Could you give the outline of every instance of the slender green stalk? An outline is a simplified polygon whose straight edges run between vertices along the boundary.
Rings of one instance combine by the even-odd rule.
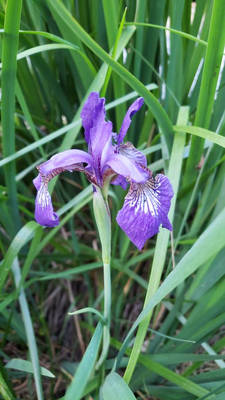
[[[98,364],[98,368],[104,360],[107,354],[110,342],[110,334],[111,312],[111,279],[110,264],[108,263],[103,263],[104,285],[104,319],[106,320],[106,324],[103,329],[103,345],[101,357],[99,359]]]
[[[163,230],[158,234],[154,257],[149,281],[144,304],[144,308],[158,288],[161,278],[165,261],[169,238],[169,233],[167,230]],[[171,209],[169,215],[170,220],[172,221],[175,208],[175,204],[181,171],[183,156],[183,151],[185,143],[185,134],[181,133],[175,136],[174,142],[172,150],[171,159],[169,167],[168,176],[171,181],[174,191],[174,197],[171,205]],[[152,314],[152,310],[145,319],[140,323],[126,370],[124,376],[125,381],[129,383],[136,365],[149,324]],[[178,123],[187,123],[188,119],[188,107],[181,107],[178,117]]]
[[[15,152],[15,131],[14,122],[15,100],[16,70],[17,64],[16,59],[18,47],[19,31],[22,4],[22,0],[8,0],[6,8],[4,27],[3,45],[2,52],[2,110],[1,115],[2,119],[3,141],[3,157],[9,156]],[[8,202],[10,209],[11,217],[9,233],[14,236],[20,225],[20,219],[18,209],[16,184],[15,177],[16,173],[15,162],[13,162],[4,167],[5,180],[8,192]]]
[[[102,352],[95,368],[99,368],[104,360],[106,358],[110,342],[110,331],[111,309],[111,275],[110,270],[111,248],[111,220],[109,208],[107,202],[107,191],[106,187],[103,195],[98,187],[93,196],[93,205],[95,218],[99,233],[102,249],[103,270],[104,280],[104,318],[106,322],[103,331],[103,343]],[[103,196],[106,198],[104,200]]]
[[[115,61],[116,60],[117,50],[120,38],[121,37],[125,21],[126,13],[126,9],[125,9],[120,25],[118,31],[112,52],[112,57]],[[108,67],[107,73],[106,75],[104,84],[101,92],[101,96],[105,96],[108,85],[112,72],[112,68],[110,67]]]
[[[205,128],[209,127],[213,109],[215,93],[225,44],[225,28],[224,30],[225,23],[224,0],[214,0],[211,20],[208,41],[208,43],[203,71],[199,96],[194,124],[195,125]],[[203,151],[204,141],[201,139],[193,137],[192,140],[190,152],[186,167],[183,183],[184,187],[197,175],[196,165],[199,163]]]
[[[31,318],[26,298],[25,294],[23,289],[20,289],[19,302],[24,322],[24,325],[26,333],[29,350],[32,364],[34,373],[34,377],[36,389],[37,397],[38,400],[44,400],[41,381],[40,366],[38,357],[38,353],[36,341]],[[13,261],[12,269],[16,286],[18,288],[20,287],[21,275],[20,269],[18,261],[18,257]]]

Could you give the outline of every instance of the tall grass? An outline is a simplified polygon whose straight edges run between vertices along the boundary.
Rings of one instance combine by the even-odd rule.
[[[0,271],[0,357],[0,399],[99,399],[103,400],[158,399],[162,400],[225,399],[224,361],[225,331],[224,293],[225,285],[224,259],[225,189],[225,115],[224,111],[225,79],[224,57],[225,37],[225,16],[223,0],[136,1],[100,0],[61,1],[6,0],[1,2],[1,116],[2,146],[0,200],[0,249],[2,256]],[[54,189],[53,200],[61,218],[60,225],[50,230],[39,226],[33,219],[35,192],[31,181],[36,175],[35,167],[55,153],[71,148],[83,149],[85,145],[81,127],[80,112],[87,97],[94,90],[106,96],[107,116],[113,123],[114,132],[118,132],[125,113],[132,99],[142,95],[146,106],[134,118],[127,137],[146,154],[150,168],[155,173],[162,171],[170,177],[175,193],[170,213],[173,229],[172,234],[164,230],[147,242],[142,253],[138,252],[116,223],[116,216],[123,203],[124,193],[120,187],[110,187],[110,206],[112,217],[112,250],[111,273],[112,283],[111,336],[108,356],[99,369],[96,365],[102,345],[103,320],[101,316],[104,294],[100,244],[93,216],[92,189],[82,175],[66,173],[51,182],[50,189]],[[68,312],[83,308],[88,312],[68,316]]]

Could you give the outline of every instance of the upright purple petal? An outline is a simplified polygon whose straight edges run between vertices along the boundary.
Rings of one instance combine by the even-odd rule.
[[[64,171],[69,170],[67,171],[79,170],[85,172],[86,167],[82,165],[84,163],[88,165],[88,174],[90,174],[92,160],[91,156],[87,153],[83,151],[79,150],[68,150],[55,155],[48,160],[37,167],[39,171],[39,175],[33,180],[33,182],[37,190],[37,194],[35,204],[35,218],[38,223],[44,226],[53,227],[59,224],[59,219],[56,213],[54,212],[51,200],[51,197],[48,191],[48,182],[55,176]]]
[[[112,152],[112,123],[109,121],[105,121],[105,98],[100,98],[98,93],[92,92],[89,96],[85,104],[81,113],[82,123],[84,127],[85,131],[85,138],[88,143],[89,152],[93,159],[93,165],[98,183],[101,187],[102,183],[102,172],[105,165],[105,161],[109,156]]]
[[[117,216],[117,221],[119,225],[124,231],[130,239],[140,251],[142,249],[147,239],[158,233],[160,225],[172,231],[172,226],[168,218],[168,213],[170,208],[171,200],[173,196],[173,190],[169,180],[165,175],[159,174],[154,178],[150,177],[148,181],[143,184],[140,184],[133,182],[127,195],[122,209],[119,212]]]
[[[131,119],[134,114],[141,108],[144,102],[144,99],[141,97],[137,99],[136,100],[129,108],[124,118],[119,134],[117,138],[117,144],[120,145],[123,141],[129,127],[131,123]]]
[[[99,97],[98,93],[96,92],[92,92],[89,96],[87,100],[84,105],[80,115],[82,120],[82,124],[84,128],[84,134],[86,142],[89,143],[90,135],[90,129],[92,128],[94,119],[95,117],[96,111],[99,105],[100,105],[101,108],[102,101]]]

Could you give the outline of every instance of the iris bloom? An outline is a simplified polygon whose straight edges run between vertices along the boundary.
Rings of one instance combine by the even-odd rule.
[[[98,93],[92,92],[89,96],[83,108],[81,115],[85,139],[88,145],[88,152],[76,149],[67,150],[57,154],[37,167],[39,174],[34,180],[34,184],[37,190],[37,195],[35,205],[35,218],[38,223],[44,226],[53,227],[59,224],[59,219],[53,208],[50,195],[48,191],[48,183],[55,176],[64,171],[77,171],[84,172],[91,183],[101,189],[110,182],[115,185],[121,185],[125,190],[129,183],[130,187],[123,206],[117,216],[117,222],[138,249],[142,249],[146,240],[158,233],[160,225],[172,231],[172,227],[168,216],[173,190],[167,177],[160,173],[154,178],[151,171],[147,167],[146,157],[129,142],[124,143],[124,139],[131,122],[131,117],[143,106],[143,98],[139,98],[129,107],[122,124],[119,134],[113,134],[112,123],[105,120],[105,99],[99,97]]]

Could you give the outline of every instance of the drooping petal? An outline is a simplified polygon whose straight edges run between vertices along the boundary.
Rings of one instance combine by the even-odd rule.
[[[47,183],[43,182],[42,183],[38,191],[35,202],[35,218],[38,223],[43,226],[52,227],[56,227],[59,223],[59,219],[56,213],[54,212],[51,200],[51,197],[48,191],[48,187]]]
[[[117,144],[120,145],[123,141],[124,138],[131,123],[131,119],[134,114],[141,108],[144,102],[144,99],[141,97],[139,97],[129,108],[124,118],[119,134],[117,138]]]
[[[140,184],[133,182],[127,195],[122,209],[119,212],[117,216],[117,221],[119,225],[124,231],[130,239],[140,251],[142,249],[147,239],[158,233],[160,225],[172,231],[172,226],[168,218],[168,214],[171,202],[171,198],[173,197],[173,190],[169,180],[165,175],[159,174],[154,178],[150,177],[144,184]]]
[[[107,161],[107,165],[115,172],[119,175],[121,175],[129,180],[131,180],[139,183],[144,182],[148,179],[150,173],[136,163],[132,161],[127,157],[119,153],[114,153],[112,157]]]
[[[55,155],[48,160],[37,167],[39,171],[38,175],[33,181],[34,184],[37,190],[37,194],[35,204],[35,218],[38,223],[44,226],[53,227],[59,224],[59,219],[56,213],[54,212],[51,200],[51,197],[48,191],[48,183],[53,177],[66,170],[70,171],[77,170],[87,173],[90,177],[91,173],[91,168],[92,160],[91,156],[87,153],[83,151],[79,150],[68,150]],[[88,170],[86,171],[83,163],[87,164]]]

